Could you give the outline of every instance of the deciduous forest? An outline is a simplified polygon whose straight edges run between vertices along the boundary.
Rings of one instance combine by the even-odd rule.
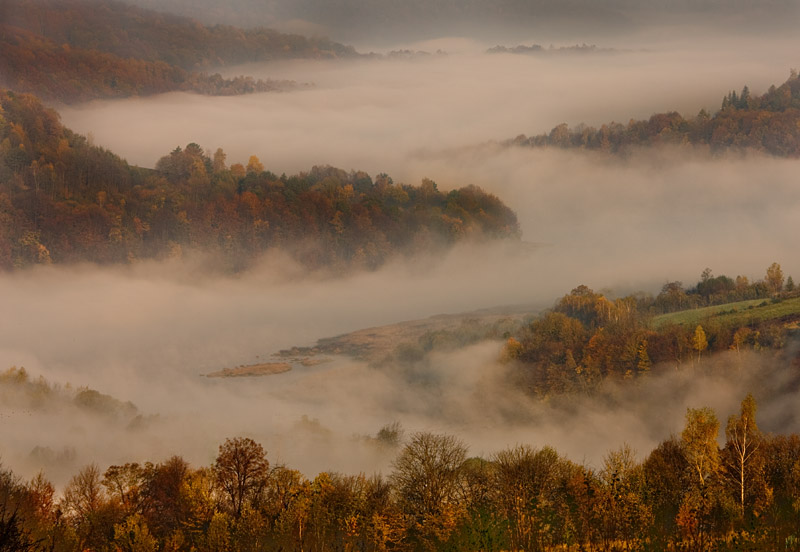
[[[778,156],[797,157],[800,153],[800,85],[798,74],[793,69],[789,79],[779,86],[772,86],[763,95],[752,95],[746,85],[739,93],[731,91],[722,100],[721,108],[712,115],[703,109],[696,116],[687,118],[674,111],[652,115],[648,120],[630,120],[627,124],[615,123],[604,124],[598,129],[583,124],[571,129],[565,122],[547,133],[529,137],[522,135],[506,143],[521,146],[572,148],[631,154],[632,148],[664,145],[705,147],[716,153],[728,150],[755,150]]]
[[[484,550],[628,550],[635,549],[796,550],[799,443],[798,435],[766,435],[758,429],[756,401],[748,394],[724,424],[724,446],[717,445],[722,423],[715,412],[707,407],[689,408],[681,435],[670,436],[641,459],[624,443],[608,452],[601,466],[587,466],[570,460],[551,447],[519,444],[485,457],[470,457],[466,445],[454,436],[421,432],[404,437],[399,425],[386,426],[374,437],[375,446],[397,449],[390,474],[369,476],[323,472],[310,479],[289,466],[271,463],[262,445],[244,436],[225,440],[211,465],[194,468],[178,455],[161,462],[130,463],[105,467],[90,464],[75,474],[60,497],[43,474],[25,482],[5,468],[0,479],[0,537],[6,550]]]
[[[212,153],[193,143],[177,148],[159,160],[154,170],[131,167],[123,159],[63,127],[57,114],[29,95],[4,91],[0,97],[0,266],[9,269],[44,263],[78,262],[115,263],[180,255],[186,250],[198,250],[219,258],[232,270],[242,270],[269,249],[285,249],[306,267],[377,268],[393,255],[444,247],[463,239],[518,238],[516,215],[495,196],[473,186],[442,193],[431,179],[414,186],[396,183],[385,173],[372,177],[361,171],[348,172],[331,167],[313,167],[308,173],[280,177],[266,170],[255,155],[246,164],[229,164],[221,147]]]
[[[786,279],[779,264],[775,262],[768,268],[764,279],[752,282],[746,277],[713,276],[711,269],[706,269],[695,286],[685,289],[680,281],[667,282],[656,297],[642,293],[611,300],[582,284],[559,300],[551,310],[508,340],[505,353],[507,359],[519,361],[523,367],[516,377],[534,393],[543,396],[553,393],[589,391],[606,379],[631,379],[646,377],[653,365],[671,366],[678,370],[683,366],[694,366],[705,356],[730,349],[738,354],[746,350],[780,351],[796,339],[796,326],[800,318],[800,296],[791,276]],[[796,363],[791,349],[783,362],[787,364]]]

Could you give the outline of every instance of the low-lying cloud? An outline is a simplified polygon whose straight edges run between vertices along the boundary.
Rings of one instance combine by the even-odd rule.
[[[468,441],[474,454],[488,454],[513,443],[552,444],[575,459],[597,463],[602,454],[626,441],[643,453],[681,426],[686,406],[714,406],[722,419],[734,410],[746,392],[775,379],[771,364],[749,359],[741,376],[721,370],[703,376],[687,371],[655,377],[631,391],[568,406],[535,404],[505,384],[505,367],[497,364],[500,343],[486,343],[425,359],[430,378],[422,386],[401,373],[346,359],[258,379],[210,379],[200,376],[224,367],[263,361],[280,349],[362,328],[433,315],[514,304],[543,308],[580,283],[621,294],[641,289],[655,293],[668,279],[693,283],[706,266],[718,273],[760,279],[769,263],[780,261],[786,274],[800,275],[796,251],[800,197],[796,184],[797,162],[751,154],[712,156],[686,150],[648,152],[626,159],[576,152],[502,148],[485,142],[545,131],[562,122],[597,124],[674,109],[689,114],[716,108],[727,90],[747,84],[755,94],[785,79],[797,43],[741,41],[702,44],[601,44],[634,51],[588,57],[534,57],[480,54],[484,44],[454,42],[460,51],[431,59],[348,62],[307,61],[235,68],[231,72],[315,82],[316,89],[221,99],[182,94],[76,106],[62,111],[64,123],[137,164],[150,166],[176,146],[192,142],[227,151],[229,162],[245,162],[254,153],[273,173],[292,173],[319,164],[386,173],[409,184],[429,176],[444,190],[474,183],[496,194],[519,214],[524,243],[463,244],[441,258],[397,259],[375,272],[336,276],[305,273],[282,254],[272,251],[253,269],[236,277],[203,270],[204,264],[147,262],[129,267],[49,267],[0,276],[0,294],[6,315],[0,321],[0,368],[20,366],[55,383],[90,387],[136,404],[144,419],[134,426],[66,411],[0,408],[0,454],[4,463],[27,474],[43,465],[70,468],[95,460],[100,464],[162,459],[177,453],[198,464],[211,463],[223,438],[244,434],[262,440],[272,460],[284,461],[310,475],[326,468],[348,471],[387,469],[391,456],[352,436],[373,434],[383,425],[398,420],[409,430],[452,431]],[[796,429],[796,419],[785,416],[794,397],[774,388],[762,395],[781,398],[762,410],[775,431]]]

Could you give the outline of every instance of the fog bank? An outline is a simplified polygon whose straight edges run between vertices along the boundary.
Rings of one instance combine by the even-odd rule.
[[[644,152],[627,159],[577,152],[502,148],[486,142],[546,131],[562,122],[598,125],[675,109],[688,115],[718,107],[724,94],[747,84],[754,94],[783,81],[796,60],[797,42],[739,38],[725,41],[599,44],[626,50],[613,55],[538,57],[482,54],[485,43],[449,40],[450,55],[416,59],[349,62],[309,61],[231,68],[230,73],[314,82],[316,88],[288,93],[215,98],[183,94],[86,104],[62,109],[64,123],[134,163],[148,167],[177,146],[195,142],[212,150],[222,146],[232,164],[256,154],[269,171],[292,173],[322,164],[389,174],[396,180],[416,184],[427,176],[445,190],[473,183],[497,195],[519,214],[523,243],[462,245],[440,258],[398,259],[373,272],[338,277],[321,273],[308,274],[279,252],[270,252],[250,272],[236,276],[223,275],[189,259],[181,264],[148,262],[126,267],[47,267],[0,276],[0,295],[7,315],[0,320],[0,369],[18,365],[57,384],[90,387],[136,405],[143,417],[137,422],[99,417],[66,406],[49,410],[13,401],[0,405],[0,456],[5,464],[27,476],[43,466],[63,480],[90,460],[101,464],[162,459],[177,453],[196,464],[210,464],[224,438],[243,434],[262,441],[272,461],[284,461],[312,476],[320,470],[387,470],[391,454],[353,436],[373,434],[385,424],[399,420],[407,430],[448,431],[466,439],[473,454],[487,454],[518,442],[553,445],[576,460],[597,464],[604,453],[626,441],[643,453],[681,427],[686,406],[713,406],[724,420],[749,390],[773,401],[762,408],[765,429],[796,431],[793,387],[786,387],[770,359],[721,358],[712,373],[668,372],[616,397],[536,405],[505,384],[505,367],[497,363],[500,343],[483,343],[460,351],[434,354],[414,373],[343,359],[259,379],[207,379],[201,375],[227,367],[263,361],[280,349],[366,327],[429,316],[513,304],[545,307],[580,283],[621,295],[636,290],[655,292],[670,279],[692,285],[707,266],[717,273],[760,279],[771,262],[781,262],[786,275],[800,276],[796,247],[800,194],[796,184],[798,162],[755,155],[711,155],[679,149]]]
[[[468,40],[442,41],[419,45],[424,48],[444,48],[450,55],[413,59],[346,61],[297,61],[241,66],[222,70],[225,76],[248,74],[258,78],[284,79],[315,84],[313,88],[284,93],[269,93],[230,97],[209,97],[183,93],[113,101],[98,101],[60,109],[64,123],[78,132],[92,134],[96,143],[115,151],[133,164],[150,167],[176,147],[193,141],[212,151],[221,146],[228,154],[228,163],[246,163],[250,155],[257,155],[269,171],[291,174],[318,164],[386,173],[402,180],[409,157],[419,151],[443,150],[544,132],[561,123],[598,125],[612,121],[626,123],[631,118],[646,118],[656,112],[675,111],[694,116],[702,107],[712,112],[718,109],[724,95],[747,84],[752,93],[762,93],[772,84],[781,84],[798,61],[795,54],[800,40],[758,41],[741,37],[738,41],[616,44],[598,44],[623,50],[616,54],[531,56],[481,53],[487,45]]]
[[[0,276],[0,293],[12,315],[0,321],[0,367],[24,366],[34,379],[41,376],[67,390],[87,386],[137,406],[139,417],[78,406],[68,401],[36,400],[7,393],[0,407],[0,454],[5,465],[28,477],[40,469],[62,484],[84,464],[159,461],[178,453],[197,466],[211,464],[223,439],[242,434],[263,442],[272,463],[283,462],[312,476],[321,470],[387,472],[395,452],[363,439],[396,420],[408,431],[450,432],[467,441],[473,454],[488,455],[513,443],[550,444],[571,458],[598,466],[605,453],[627,441],[642,454],[681,428],[686,407],[713,406],[724,420],[748,391],[765,400],[761,421],[765,430],[792,431],[800,429],[792,407],[797,387],[784,384],[794,375],[768,356],[724,356],[702,370],[691,367],[654,369],[652,378],[595,396],[535,402],[510,383],[509,367],[499,362],[501,342],[485,342],[452,352],[433,352],[415,366],[386,363],[375,366],[340,356],[315,366],[296,365],[289,373],[257,378],[208,379],[202,375],[222,368],[272,360],[271,354],[292,345],[311,345],[319,338],[388,322],[525,301],[533,313],[579,282],[608,283],[616,280],[579,280],[555,248],[462,246],[437,263],[429,259],[397,261],[375,272],[339,278],[316,275],[301,277],[268,260],[242,277],[216,276],[192,277],[190,266],[152,263],[119,268],[73,267],[47,268]]]

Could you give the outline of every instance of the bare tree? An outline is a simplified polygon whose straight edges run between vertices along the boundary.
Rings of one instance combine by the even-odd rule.
[[[461,479],[467,450],[464,444],[454,436],[426,433],[415,433],[392,465],[394,470],[390,477],[398,497],[399,506],[409,517],[411,539],[417,541],[415,545],[419,550],[433,549],[440,543],[447,539],[464,505],[461,499]]]
[[[75,529],[80,542],[81,549],[94,549],[102,547],[105,540],[105,530],[109,528],[109,524],[113,525],[113,520],[109,519],[106,498],[101,482],[101,477],[99,469],[95,463],[85,467],[70,480],[64,492],[63,504]]]
[[[757,408],[755,400],[749,393],[742,402],[739,416],[731,415],[727,422],[726,433],[725,467],[729,478],[739,490],[740,515],[744,516],[746,495],[750,492],[748,485],[757,475],[757,470],[752,469],[762,443],[761,435],[756,423],[755,416]]]
[[[264,490],[269,474],[269,463],[262,445],[249,438],[238,437],[233,439],[226,439],[225,443],[219,447],[219,453],[213,468],[215,479],[217,483],[230,502],[230,506],[234,516],[238,519],[242,513],[243,506],[256,500]]]

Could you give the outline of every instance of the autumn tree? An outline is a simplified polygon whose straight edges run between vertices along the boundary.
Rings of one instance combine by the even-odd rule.
[[[694,332],[692,339],[692,347],[697,353],[697,357],[699,361],[702,354],[708,347],[708,343],[706,334],[702,326],[698,324]]]
[[[774,262],[767,268],[765,281],[772,294],[778,294],[783,290],[784,282],[784,276],[780,264]]]
[[[680,310],[687,306],[689,299],[683,287],[683,283],[679,281],[665,283],[655,301],[655,305],[660,312],[668,312]]]
[[[250,156],[247,164],[246,169],[247,174],[259,174],[264,171],[264,167],[258,157],[254,155]]]
[[[142,499],[142,489],[145,482],[145,470],[137,463],[127,463],[123,465],[112,465],[104,473],[101,483],[106,489],[109,496],[120,504],[125,514],[129,515],[140,511]]]
[[[504,517],[508,522],[509,545],[512,550],[542,550],[553,544],[558,535],[560,528],[555,521],[554,513],[562,499],[560,489],[564,475],[564,462],[553,448],[548,447],[538,450],[524,444],[498,452],[492,459],[494,467],[493,482],[497,494],[496,501]]]
[[[223,172],[227,169],[226,164],[226,160],[227,156],[222,148],[217,148],[213,155],[212,168],[213,174],[218,174]]]
[[[149,529],[155,537],[161,541],[171,538],[182,538],[184,529],[190,521],[191,510],[186,491],[186,483],[191,471],[187,462],[181,456],[174,456],[161,463],[155,465],[148,463],[144,469],[144,482],[142,490],[142,507],[144,519]]]
[[[742,401],[739,416],[731,415],[728,420],[726,428],[726,446],[723,452],[726,474],[731,483],[737,488],[737,494],[740,510],[740,515],[744,518],[746,500],[750,501],[754,493],[752,489],[764,486],[763,477],[763,461],[760,455],[762,444],[762,438],[755,419],[757,408],[756,402],[751,393]]]
[[[602,513],[603,521],[602,534],[606,542],[622,541],[627,549],[635,548],[634,542],[643,538],[653,521],[652,511],[644,500],[645,491],[642,465],[636,462],[634,451],[627,444],[607,454],[600,475],[602,483]]]
[[[396,490],[401,508],[415,520],[412,529],[412,538],[417,539],[423,548],[445,540],[454,526],[460,506],[460,480],[467,450],[464,444],[453,436],[421,432],[413,435],[410,440],[393,463],[393,471],[390,478]]]
[[[269,463],[262,445],[249,438],[239,437],[232,439],[227,439],[219,448],[219,452],[214,465],[214,473],[217,483],[222,490],[228,502],[228,506],[235,517],[239,518],[245,505],[251,504],[258,499],[264,490],[269,473]]]
[[[697,474],[698,482],[701,487],[705,486],[709,477],[714,475],[719,470],[719,450],[717,442],[717,437],[719,430],[719,422],[713,410],[707,407],[697,409],[687,408],[686,423],[681,435],[681,441],[686,459],[693,472]]]
[[[645,374],[649,372],[652,366],[652,362],[650,359],[647,348],[647,340],[643,340],[638,348],[637,355],[638,358],[637,363],[637,373],[640,375]]]
[[[763,437],[761,455],[764,460],[764,472],[767,485],[773,492],[772,503],[769,510],[776,520],[781,519],[793,520],[783,531],[783,538],[795,532],[798,507],[797,498],[800,494],[800,435],[793,433],[788,435],[768,435]]]
[[[99,468],[93,464],[82,468],[79,473],[72,478],[65,489],[62,503],[68,517],[78,537],[82,549],[102,549],[113,531],[113,526],[121,515],[110,508],[102,486]]]
[[[127,552],[156,552],[158,549],[158,544],[156,540],[150,533],[145,522],[140,514],[135,514],[128,517],[125,521],[114,526],[114,537],[115,545],[121,550]]]
[[[23,505],[25,498],[25,489],[11,471],[0,468],[0,550],[12,552],[34,552],[40,550],[40,545],[27,527]]]
[[[656,533],[654,537],[659,538],[661,543],[666,543],[675,528],[675,521],[682,498],[688,486],[688,481],[693,475],[688,464],[681,441],[673,436],[658,445],[643,462],[643,470],[646,483],[646,501],[654,515],[653,526]]]

